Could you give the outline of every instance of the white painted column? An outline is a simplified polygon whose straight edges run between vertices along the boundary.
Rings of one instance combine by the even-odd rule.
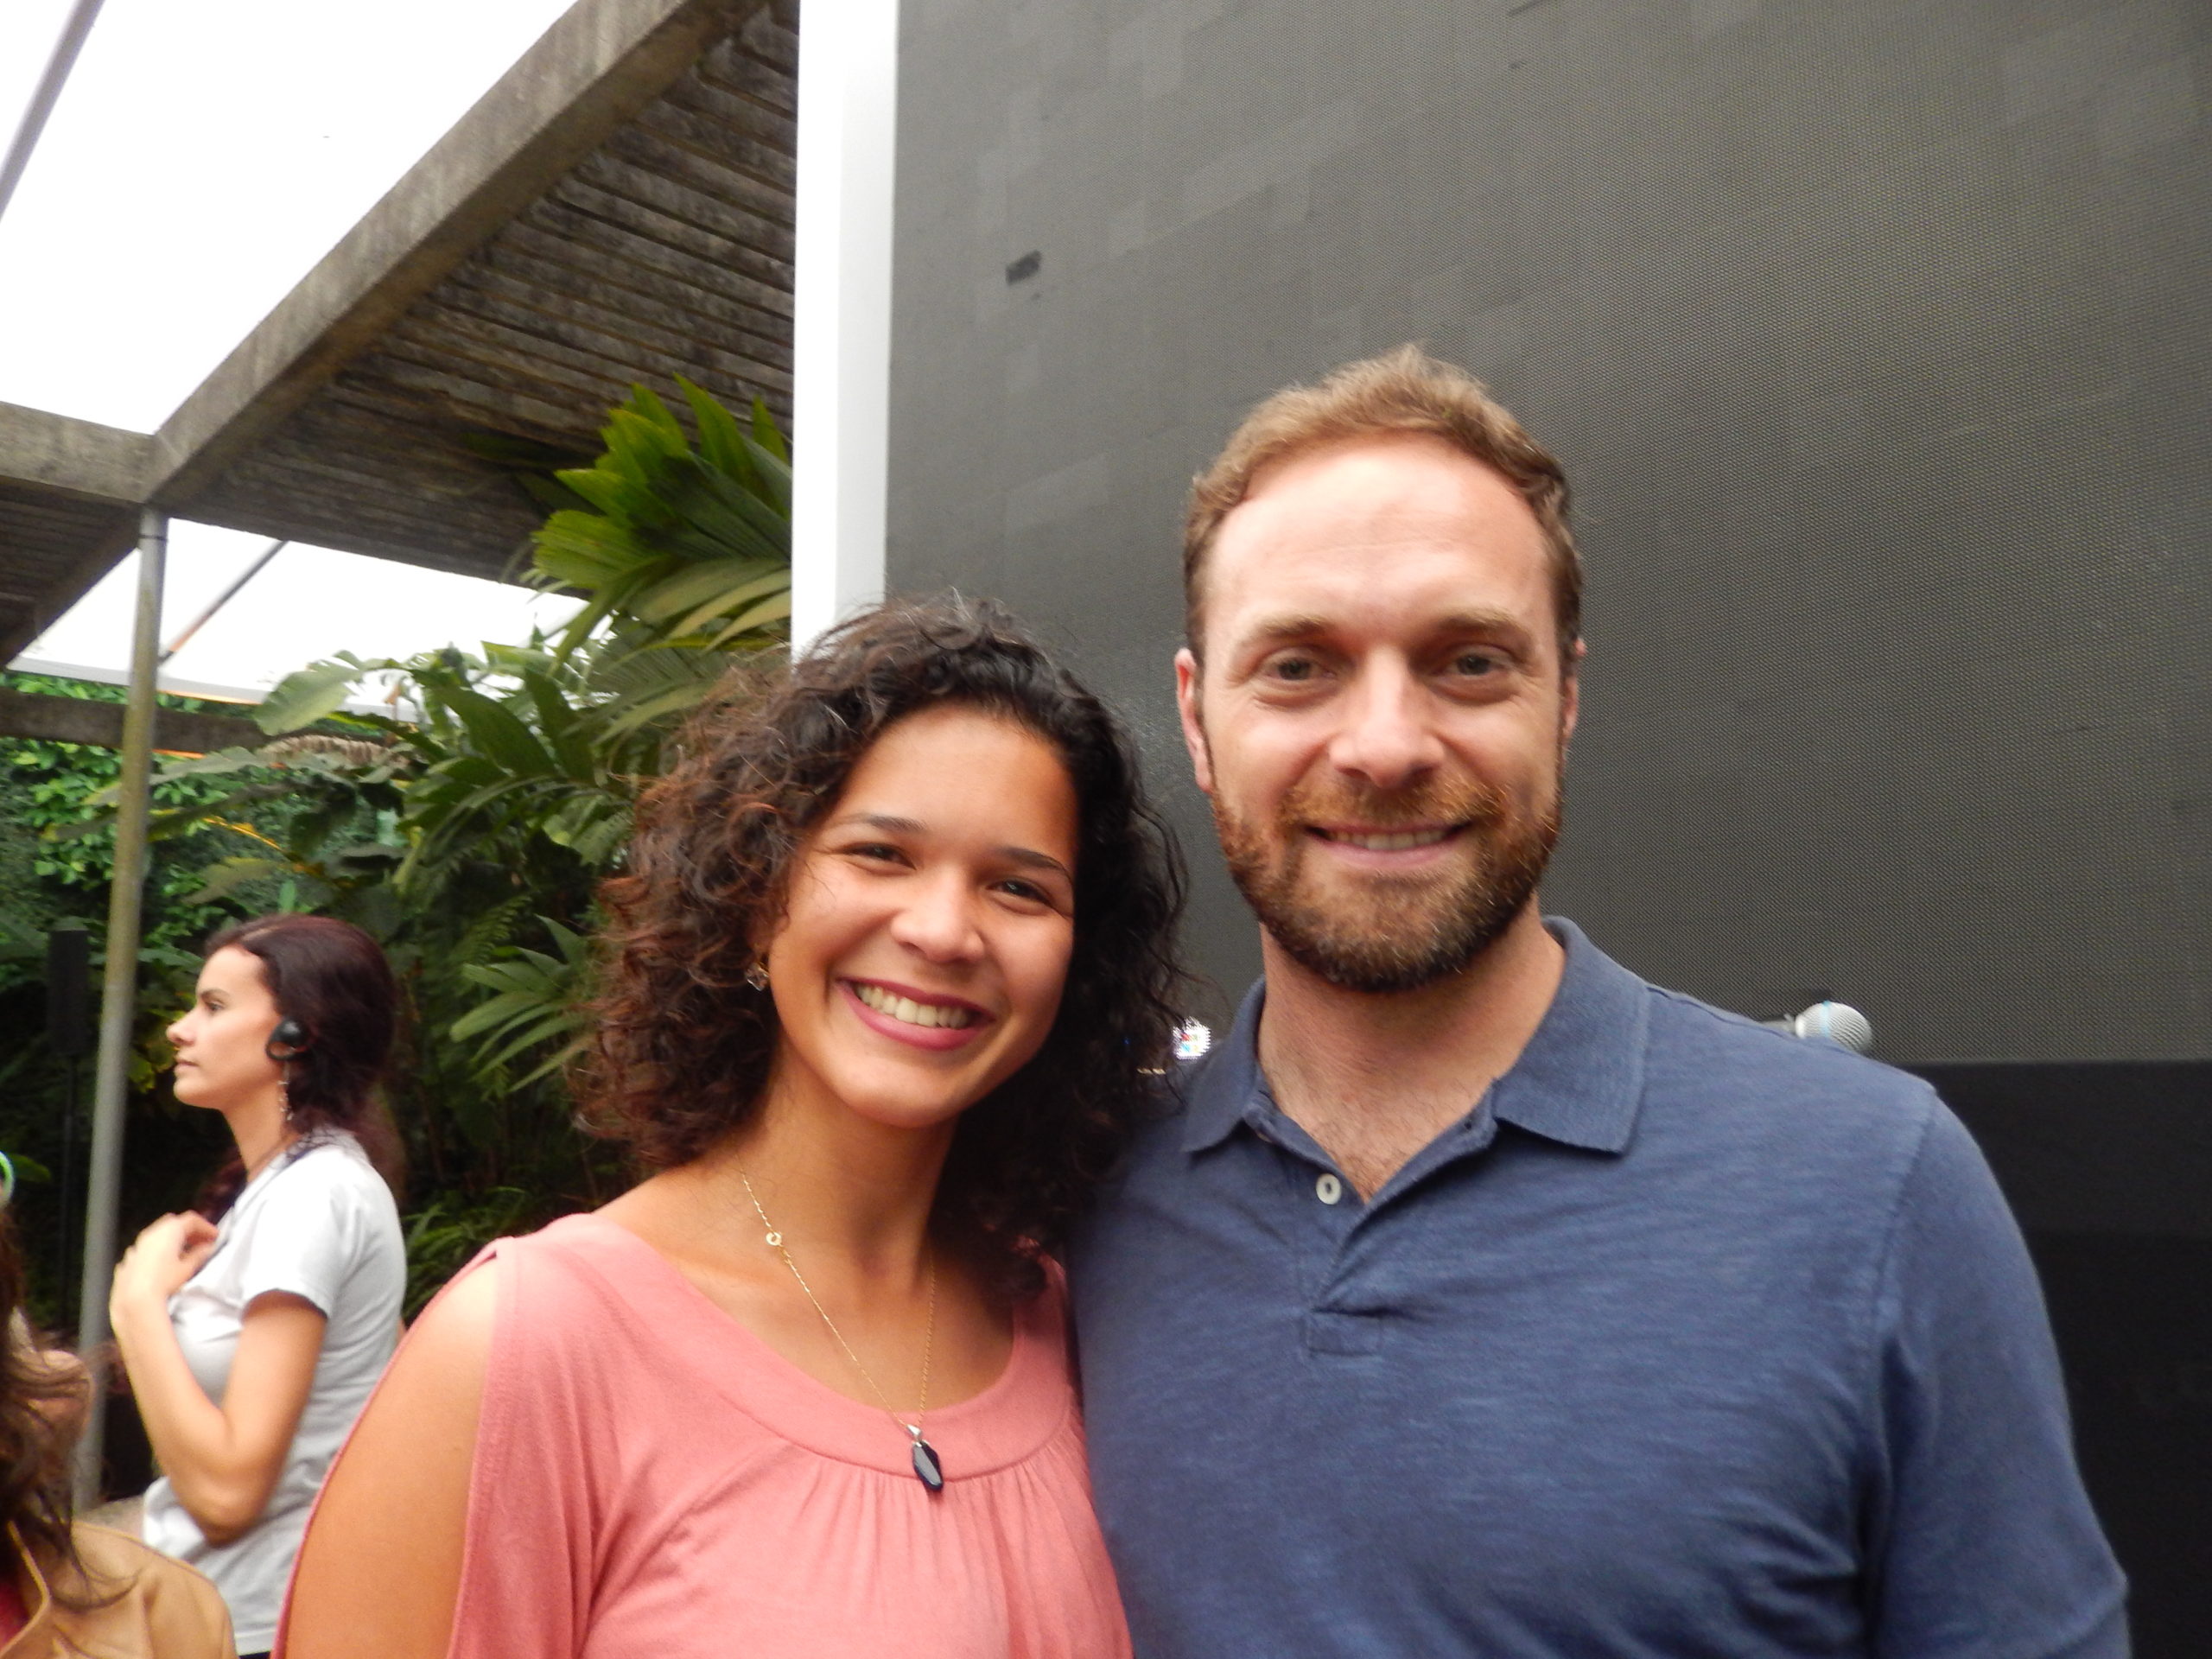
[[[846,613],[881,596],[884,588],[899,0],[803,0],[799,35],[793,406],[793,639],[799,648]]]

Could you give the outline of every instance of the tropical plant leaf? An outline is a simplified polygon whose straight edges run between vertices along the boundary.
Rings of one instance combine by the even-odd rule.
[[[285,860],[263,857],[244,856],[225,859],[202,871],[202,887],[187,896],[187,903],[208,905],[230,896],[240,887],[251,881],[281,877],[295,874],[292,865]]]
[[[471,737],[493,763],[511,773],[533,777],[556,770],[552,758],[526,725],[504,705],[472,689],[456,686],[445,689],[442,699],[454,711]]]
[[[252,719],[265,732],[274,735],[302,728],[337,711],[343,704],[349,689],[369,671],[399,665],[387,661],[366,662],[343,652],[338,658],[312,664],[282,680],[253,711]]]
[[[709,464],[745,482],[753,482],[750,459],[747,453],[744,432],[728,410],[690,379],[677,376],[677,385],[691,410],[699,438],[699,454]]]
[[[756,395],[752,404],[752,435],[755,442],[767,450],[788,469],[791,460],[791,452],[787,442],[764,400]]]
[[[725,627],[709,642],[710,648],[721,648],[734,642],[744,634],[762,628],[773,622],[787,620],[792,612],[792,597],[787,586],[782,592],[746,611]]]

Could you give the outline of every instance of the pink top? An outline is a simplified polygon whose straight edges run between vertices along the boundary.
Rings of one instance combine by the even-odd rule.
[[[1060,1279],[1020,1311],[1007,1370],[976,1398],[928,1413],[925,1427],[947,1474],[944,1490],[933,1497],[913,1475],[907,1438],[885,1414],[818,1383],[718,1308],[652,1247],[615,1223],[581,1215],[486,1250],[499,1275],[498,1310],[472,1477],[466,1550],[450,1659],[688,1658],[1108,1659],[1130,1652],[1115,1582],[1093,1510],[1069,1366]]]

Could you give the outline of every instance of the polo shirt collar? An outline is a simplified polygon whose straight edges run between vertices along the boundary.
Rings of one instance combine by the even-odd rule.
[[[1562,1144],[1604,1153],[1624,1153],[1630,1141],[1643,1093],[1649,1020],[1649,988],[1640,978],[1605,956],[1573,922],[1553,917],[1545,925],[1567,950],[1564,973],[1552,1004],[1514,1066],[1493,1085],[1486,1102],[1496,1120]],[[1179,1079],[1185,1109],[1183,1148],[1192,1154],[1219,1144],[1243,1122],[1259,1127],[1279,1114],[1256,1058],[1256,1037],[1266,989],[1263,979],[1247,992],[1228,1037]]]

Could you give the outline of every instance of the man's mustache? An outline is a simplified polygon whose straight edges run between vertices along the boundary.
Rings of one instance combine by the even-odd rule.
[[[1510,809],[1504,791],[1475,779],[1433,779],[1411,788],[1383,791],[1320,779],[1299,784],[1283,796],[1275,816],[1281,827],[1294,831],[1311,825],[1351,824],[1377,831],[1447,825],[1484,828],[1504,820]]]

